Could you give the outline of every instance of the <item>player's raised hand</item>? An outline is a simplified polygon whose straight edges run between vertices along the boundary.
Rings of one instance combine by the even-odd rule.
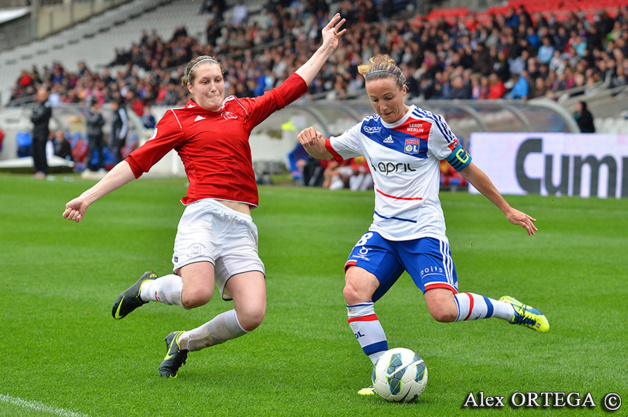
[[[81,196],[72,200],[66,204],[66,208],[63,213],[63,217],[69,220],[72,220],[78,223],[81,221],[89,205]]]
[[[322,29],[322,33],[323,45],[330,47],[333,51],[337,48],[339,41],[338,39],[346,32],[346,29],[339,30],[346,21],[343,17],[341,20],[341,16],[338,12],[337,14],[333,16],[329,23]]]
[[[326,150],[325,140],[323,140],[323,135],[314,128],[309,126],[298,134],[297,138],[308,154],[316,158],[323,159],[327,159],[333,156]]]
[[[522,226],[527,231],[528,235],[534,235],[538,228],[534,224],[536,219],[516,209],[512,208],[507,214],[507,219],[513,224]]]
[[[308,147],[315,146],[322,137],[321,133],[317,131],[312,127],[308,127],[299,133],[297,137],[299,141],[304,147]]]

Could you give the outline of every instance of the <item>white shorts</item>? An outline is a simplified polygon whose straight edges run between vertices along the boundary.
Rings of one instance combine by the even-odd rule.
[[[212,263],[215,268],[215,281],[223,300],[232,300],[231,295],[224,289],[229,278],[237,274],[253,271],[259,271],[265,275],[265,267],[258,254],[258,231],[250,216],[232,209],[213,199],[203,199],[188,205],[185,210],[180,220],[175,241],[173,258],[174,272],[178,273],[181,267],[194,263],[206,261]]]

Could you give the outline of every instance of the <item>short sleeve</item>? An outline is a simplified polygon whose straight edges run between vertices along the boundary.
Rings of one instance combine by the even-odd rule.
[[[449,126],[440,115],[434,115],[436,118],[436,123],[433,125],[428,143],[429,150],[439,160],[446,160],[455,170],[460,171],[470,164],[471,160],[470,156],[462,146],[457,137],[454,135]]]
[[[266,92],[261,96],[253,98],[237,98],[238,103],[243,107],[249,121],[249,129],[251,130],[267,118],[276,111],[283,108],[292,103],[302,96],[307,92],[307,85],[301,76],[295,73],[286,79],[281,85]]]
[[[144,173],[149,171],[152,166],[160,160],[170,151],[179,145],[184,140],[183,130],[181,125],[173,110],[169,110],[156,126],[150,139],[145,143],[130,154],[126,159],[137,179]]]
[[[329,138],[328,143],[332,149],[327,148],[334,156],[337,159],[336,155],[338,155],[343,159],[348,159],[350,158],[364,155],[364,150],[361,143],[361,135],[360,131],[362,123],[359,123],[346,131],[342,134],[335,137],[333,136]]]
[[[454,135],[449,126],[440,115],[434,114],[435,120],[432,126],[428,143],[428,149],[437,159],[441,160],[445,159],[450,155],[458,141],[457,137]]]

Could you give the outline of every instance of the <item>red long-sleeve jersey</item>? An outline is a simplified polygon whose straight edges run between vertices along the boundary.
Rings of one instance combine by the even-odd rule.
[[[184,205],[205,198],[213,198],[246,203],[253,207],[257,207],[259,201],[249,142],[249,135],[254,128],[274,112],[295,101],[307,91],[307,85],[299,75],[293,74],[279,86],[256,98],[238,98],[231,96],[226,98],[220,110],[215,112],[204,109],[196,104],[192,99],[182,108],[168,110],[158,123],[151,138],[144,144],[131,153],[126,159],[137,179],[147,171],[173,148],[177,151],[183,163],[189,184],[186,196],[181,199]]]

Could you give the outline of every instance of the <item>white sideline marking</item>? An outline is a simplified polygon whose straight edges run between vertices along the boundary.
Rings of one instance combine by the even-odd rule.
[[[55,414],[59,416],[66,417],[89,417],[88,415],[67,410],[59,408],[52,407],[36,401],[28,401],[23,399],[2,394],[0,394],[0,401],[13,404],[19,406],[36,410],[50,413]]]

